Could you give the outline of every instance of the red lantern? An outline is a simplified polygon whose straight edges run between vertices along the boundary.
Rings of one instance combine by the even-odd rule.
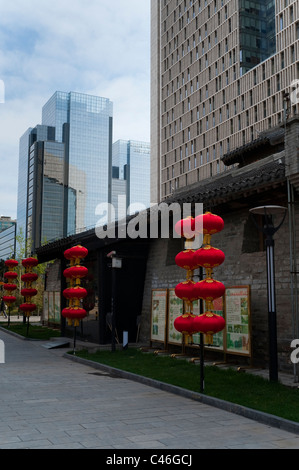
[[[202,281],[195,284],[194,288],[196,297],[207,301],[212,301],[223,296],[226,290],[224,285],[220,282],[213,279],[207,279]]]
[[[195,237],[195,219],[191,217],[182,220],[178,222],[175,226],[175,230],[178,235],[187,239],[188,240],[193,240]]]
[[[38,279],[38,275],[35,273],[27,273],[21,276],[21,280],[26,283],[30,283],[34,282]]]
[[[86,297],[87,297],[87,290],[80,287],[74,287],[76,288],[72,288],[66,289],[63,293],[64,297],[68,299],[82,299]]]
[[[62,312],[62,316],[68,320],[69,325],[70,327],[73,321],[75,327],[79,326],[80,319],[81,320],[82,320],[86,317],[87,313],[84,309],[71,307],[67,307],[69,308],[65,308]]]
[[[209,245],[211,236],[222,231],[224,228],[224,222],[222,218],[209,212],[199,216],[195,219],[195,224],[202,224],[203,233],[205,237],[204,244],[205,244]]]
[[[177,297],[184,301],[187,301],[192,302],[196,300],[197,300],[195,289],[195,283],[190,280],[179,284],[175,289],[175,293]]]
[[[34,304],[29,303],[25,303],[25,304],[20,305],[20,309],[26,316],[30,316],[31,313],[36,310],[36,305]]]
[[[11,305],[17,301],[15,300],[17,300],[15,296],[3,296],[2,300],[5,301],[3,302],[9,305]]]
[[[33,297],[37,295],[38,291],[35,289],[30,288],[26,288],[21,290],[21,294],[22,296],[27,298],[28,297]]]
[[[18,261],[11,259],[13,260],[9,260],[5,261],[5,267],[6,265],[9,269],[13,269],[17,267],[19,263],[18,262]]]
[[[177,318],[174,322],[174,326],[177,331],[185,335],[187,335],[192,336],[192,335],[197,333],[196,329],[194,325],[195,316],[189,313],[186,314]]]
[[[22,260],[22,265],[26,268],[30,268],[28,269],[35,267],[37,267],[39,263],[37,259],[33,258],[30,258]]]
[[[225,326],[225,322],[224,318],[211,312],[207,312],[199,316],[194,319],[194,326],[197,331],[206,335],[206,343],[212,346],[213,342],[213,335],[224,330]]]
[[[88,253],[88,250],[85,248],[79,245],[65,251],[64,255],[66,259],[67,259],[73,262],[73,264],[80,264],[80,260],[81,260],[87,257]]]
[[[86,267],[80,266],[75,266],[70,268],[69,268],[64,271],[64,276],[69,279],[81,279],[85,278],[88,274],[88,270]]]
[[[177,266],[188,271],[192,271],[196,269],[198,265],[197,264],[194,257],[196,252],[197,251],[189,249],[182,252],[177,255],[175,259]]]
[[[5,273],[4,272],[4,277],[7,279],[15,280],[18,276],[19,275],[15,272],[9,271]]]
[[[209,245],[208,245],[195,252],[194,257],[194,261],[197,265],[207,269],[212,269],[219,266],[223,264],[225,260],[225,254],[220,250],[216,248],[214,248]]]
[[[3,287],[5,291],[11,292],[16,290],[17,289],[17,285],[13,284],[4,284]]]

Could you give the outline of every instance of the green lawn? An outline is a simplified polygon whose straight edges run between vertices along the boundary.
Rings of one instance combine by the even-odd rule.
[[[31,325],[30,323],[28,331],[28,339],[44,340],[48,340],[52,337],[58,337],[62,335],[60,331],[38,325]],[[25,325],[22,323],[10,323],[9,329],[7,323],[1,323],[1,327],[25,337],[27,337],[27,324]]]
[[[266,379],[247,373],[241,373],[232,369],[224,370],[214,366],[205,366],[205,394],[217,398],[294,421],[299,423],[299,390],[290,388],[278,383],[271,383]],[[113,353],[109,351],[102,351],[92,354],[85,351],[77,351],[77,356],[160,381],[166,383],[178,386],[196,392],[200,392],[200,366],[184,361],[165,356],[159,356],[133,349],[124,351],[117,351]]]

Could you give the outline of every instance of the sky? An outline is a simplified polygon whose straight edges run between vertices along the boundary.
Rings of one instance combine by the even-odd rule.
[[[17,214],[18,161],[19,149],[19,140],[28,128],[41,124],[42,107],[56,91],[74,91],[108,98],[113,102],[114,112],[114,128],[113,141],[120,139],[150,142],[150,0],[58,0],[0,0],[0,159],[1,163],[0,196],[0,215],[16,218]]]

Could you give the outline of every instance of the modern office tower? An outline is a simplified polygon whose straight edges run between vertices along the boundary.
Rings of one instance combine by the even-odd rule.
[[[28,176],[28,172],[29,150],[31,143],[31,136],[32,128],[30,128],[21,136],[19,143],[19,156],[18,179],[17,208],[17,232],[25,238],[26,238],[27,224],[27,208]]]
[[[44,106],[42,112],[42,124],[27,130],[20,140],[18,198],[17,218],[18,222],[18,232],[23,234],[24,239],[32,241],[33,250],[41,244],[74,234],[96,226],[97,221],[96,208],[101,202],[109,202],[111,198],[112,128],[112,104],[108,99],[76,93],[56,92]]]
[[[38,125],[34,128],[29,128],[20,139],[19,162],[18,191],[17,218],[17,231],[23,240],[29,240],[35,246],[40,246],[43,240],[49,239],[54,233],[52,228],[50,233],[44,231],[45,223],[48,214],[41,209],[46,205],[47,183],[47,174],[51,184],[55,184],[55,179],[52,178],[53,175],[48,171],[47,166],[50,162],[45,159],[44,152],[40,150],[45,148],[51,143],[53,146],[55,142],[55,128],[51,127]],[[59,218],[59,212],[57,212],[56,226],[60,224],[60,228],[57,234],[62,235],[63,220]],[[56,211],[56,207],[53,207],[53,211]],[[51,154],[47,156],[51,158]]]
[[[2,228],[0,232],[0,260],[6,260],[15,256],[16,250],[16,222],[12,221],[10,217],[0,217],[0,225]]]
[[[27,213],[27,228],[26,237],[31,241],[34,249],[44,243],[63,237],[65,232],[64,222],[65,220],[65,166],[64,162],[65,152],[64,144],[53,141],[44,141],[38,140],[30,147],[29,160],[28,192]],[[47,126],[40,126],[46,129]]]
[[[263,134],[281,125],[285,118],[298,114],[298,99],[294,99],[292,84],[299,79],[299,5],[297,0],[151,0],[152,32],[152,83],[151,87],[152,99],[151,132],[152,159],[151,172],[151,201],[157,202],[171,196],[176,190],[214,176],[224,170],[223,158],[238,148],[261,138]]]
[[[16,221],[11,219],[11,217],[1,216],[0,219],[0,233],[5,230],[16,224]]]
[[[145,142],[119,140],[113,144],[112,159],[112,203],[117,204],[117,213],[131,215],[143,208],[150,208],[150,144]],[[121,206],[120,208],[117,202],[119,199]]]
[[[96,209],[98,205],[104,202],[111,202],[111,185],[112,134],[113,122],[113,104],[109,99],[77,93],[56,92],[43,107],[42,114],[42,125],[56,127],[56,141],[65,144],[65,161],[67,169],[67,179],[66,183],[68,190],[65,194],[66,215],[67,219],[66,235],[82,232],[95,226],[97,222]]]

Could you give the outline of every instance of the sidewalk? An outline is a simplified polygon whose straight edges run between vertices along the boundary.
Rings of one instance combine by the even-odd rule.
[[[0,410],[0,449],[101,449],[112,450],[111,456],[118,449],[158,449],[162,452],[168,449],[299,449],[299,433],[283,430],[206,403],[196,400],[194,396],[177,393],[172,389],[164,390],[163,384],[143,383],[142,378],[116,375],[113,370],[96,368],[80,361],[71,355],[67,360],[64,354],[72,348],[48,349],[45,342],[25,341],[0,330],[0,339],[5,343],[5,364],[0,364],[1,387]]]
[[[21,315],[11,315],[10,318],[10,322],[13,323],[17,323],[23,320]],[[39,323],[41,319],[41,317],[39,316],[31,316],[30,319],[30,323]],[[2,313],[0,316],[0,325],[1,327],[1,323],[7,323],[8,321],[8,317],[5,317]]]

